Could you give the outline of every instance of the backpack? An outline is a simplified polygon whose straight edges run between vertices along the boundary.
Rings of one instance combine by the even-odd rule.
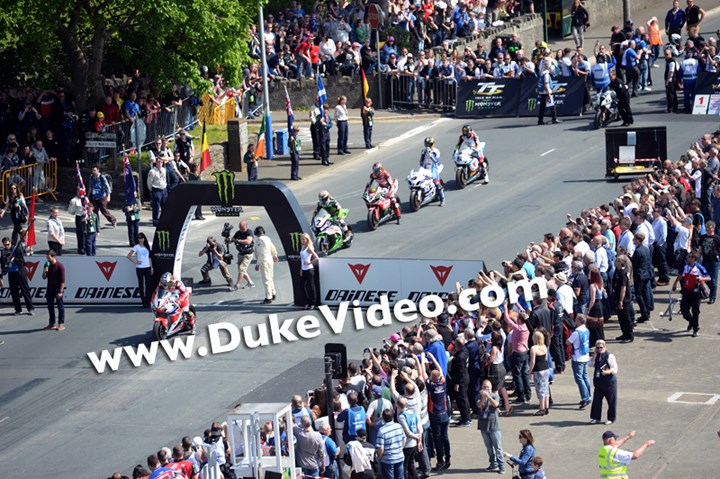
[[[113,185],[112,178],[109,174],[105,173],[104,172],[101,176],[103,183],[103,187],[106,192],[107,196],[111,195],[113,191]]]

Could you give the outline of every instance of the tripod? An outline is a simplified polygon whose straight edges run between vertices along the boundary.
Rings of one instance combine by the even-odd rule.
[[[673,315],[681,314],[679,310],[675,310],[675,306],[681,301],[673,298],[673,293],[672,288],[669,292],[669,301],[668,306],[666,310],[659,315],[662,317],[668,317],[668,320],[671,321],[673,320]]]

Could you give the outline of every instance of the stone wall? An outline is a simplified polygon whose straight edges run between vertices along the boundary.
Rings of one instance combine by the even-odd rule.
[[[588,11],[591,25],[598,25],[612,23],[621,27],[624,25],[623,12],[623,0],[585,0],[584,5]],[[630,17],[634,22],[636,27],[641,25],[646,27],[646,23],[650,18],[651,14],[645,13],[648,8],[659,3],[658,0],[629,0],[630,13]],[[672,6],[672,1],[666,1],[669,10]],[[664,18],[659,18],[661,26],[664,26]],[[608,40],[610,36],[610,31],[599,33],[607,33]],[[685,8],[685,2],[681,2],[681,8]]]

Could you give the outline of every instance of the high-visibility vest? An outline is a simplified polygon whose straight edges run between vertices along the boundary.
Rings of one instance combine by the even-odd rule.
[[[600,475],[601,479],[628,479],[627,470],[627,465],[615,461],[614,458],[618,448],[608,445],[604,445],[599,449],[598,456],[598,463],[600,471]]]
[[[661,45],[662,43],[661,39],[660,28],[656,25],[652,26],[650,26],[648,30],[650,43],[653,46]]]

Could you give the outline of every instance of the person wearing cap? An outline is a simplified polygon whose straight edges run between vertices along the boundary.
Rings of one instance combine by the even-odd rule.
[[[288,138],[288,145],[290,154],[291,166],[291,178],[289,179],[296,181],[302,179],[299,175],[299,166],[301,147],[301,141],[299,135],[299,129],[296,125],[289,133]]]
[[[681,296],[681,310],[683,317],[689,324],[687,328],[688,332],[692,330],[692,337],[697,337],[699,329],[699,322],[701,295],[700,288],[706,287],[704,283],[710,282],[711,279],[706,270],[701,264],[697,263],[698,255],[694,252],[690,252],[687,256],[686,263],[678,276],[672,287],[673,292],[677,290],[677,283],[682,282]]]
[[[398,51],[395,43],[395,39],[392,35],[387,37],[387,39],[380,51],[380,60],[381,64],[387,64],[389,60],[390,56],[394,54],[397,58]]]
[[[656,444],[654,440],[645,441],[639,448],[632,452],[620,449],[626,442],[636,436],[636,431],[632,431],[627,435],[620,439],[617,434],[611,431],[607,431],[602,434],[603,445],[598,452],[598,463],[600,470],[600,477],[604,479],[608,478],[623,479],[628,479],[627,467],[632,461],[638,459],[650,445]]]

